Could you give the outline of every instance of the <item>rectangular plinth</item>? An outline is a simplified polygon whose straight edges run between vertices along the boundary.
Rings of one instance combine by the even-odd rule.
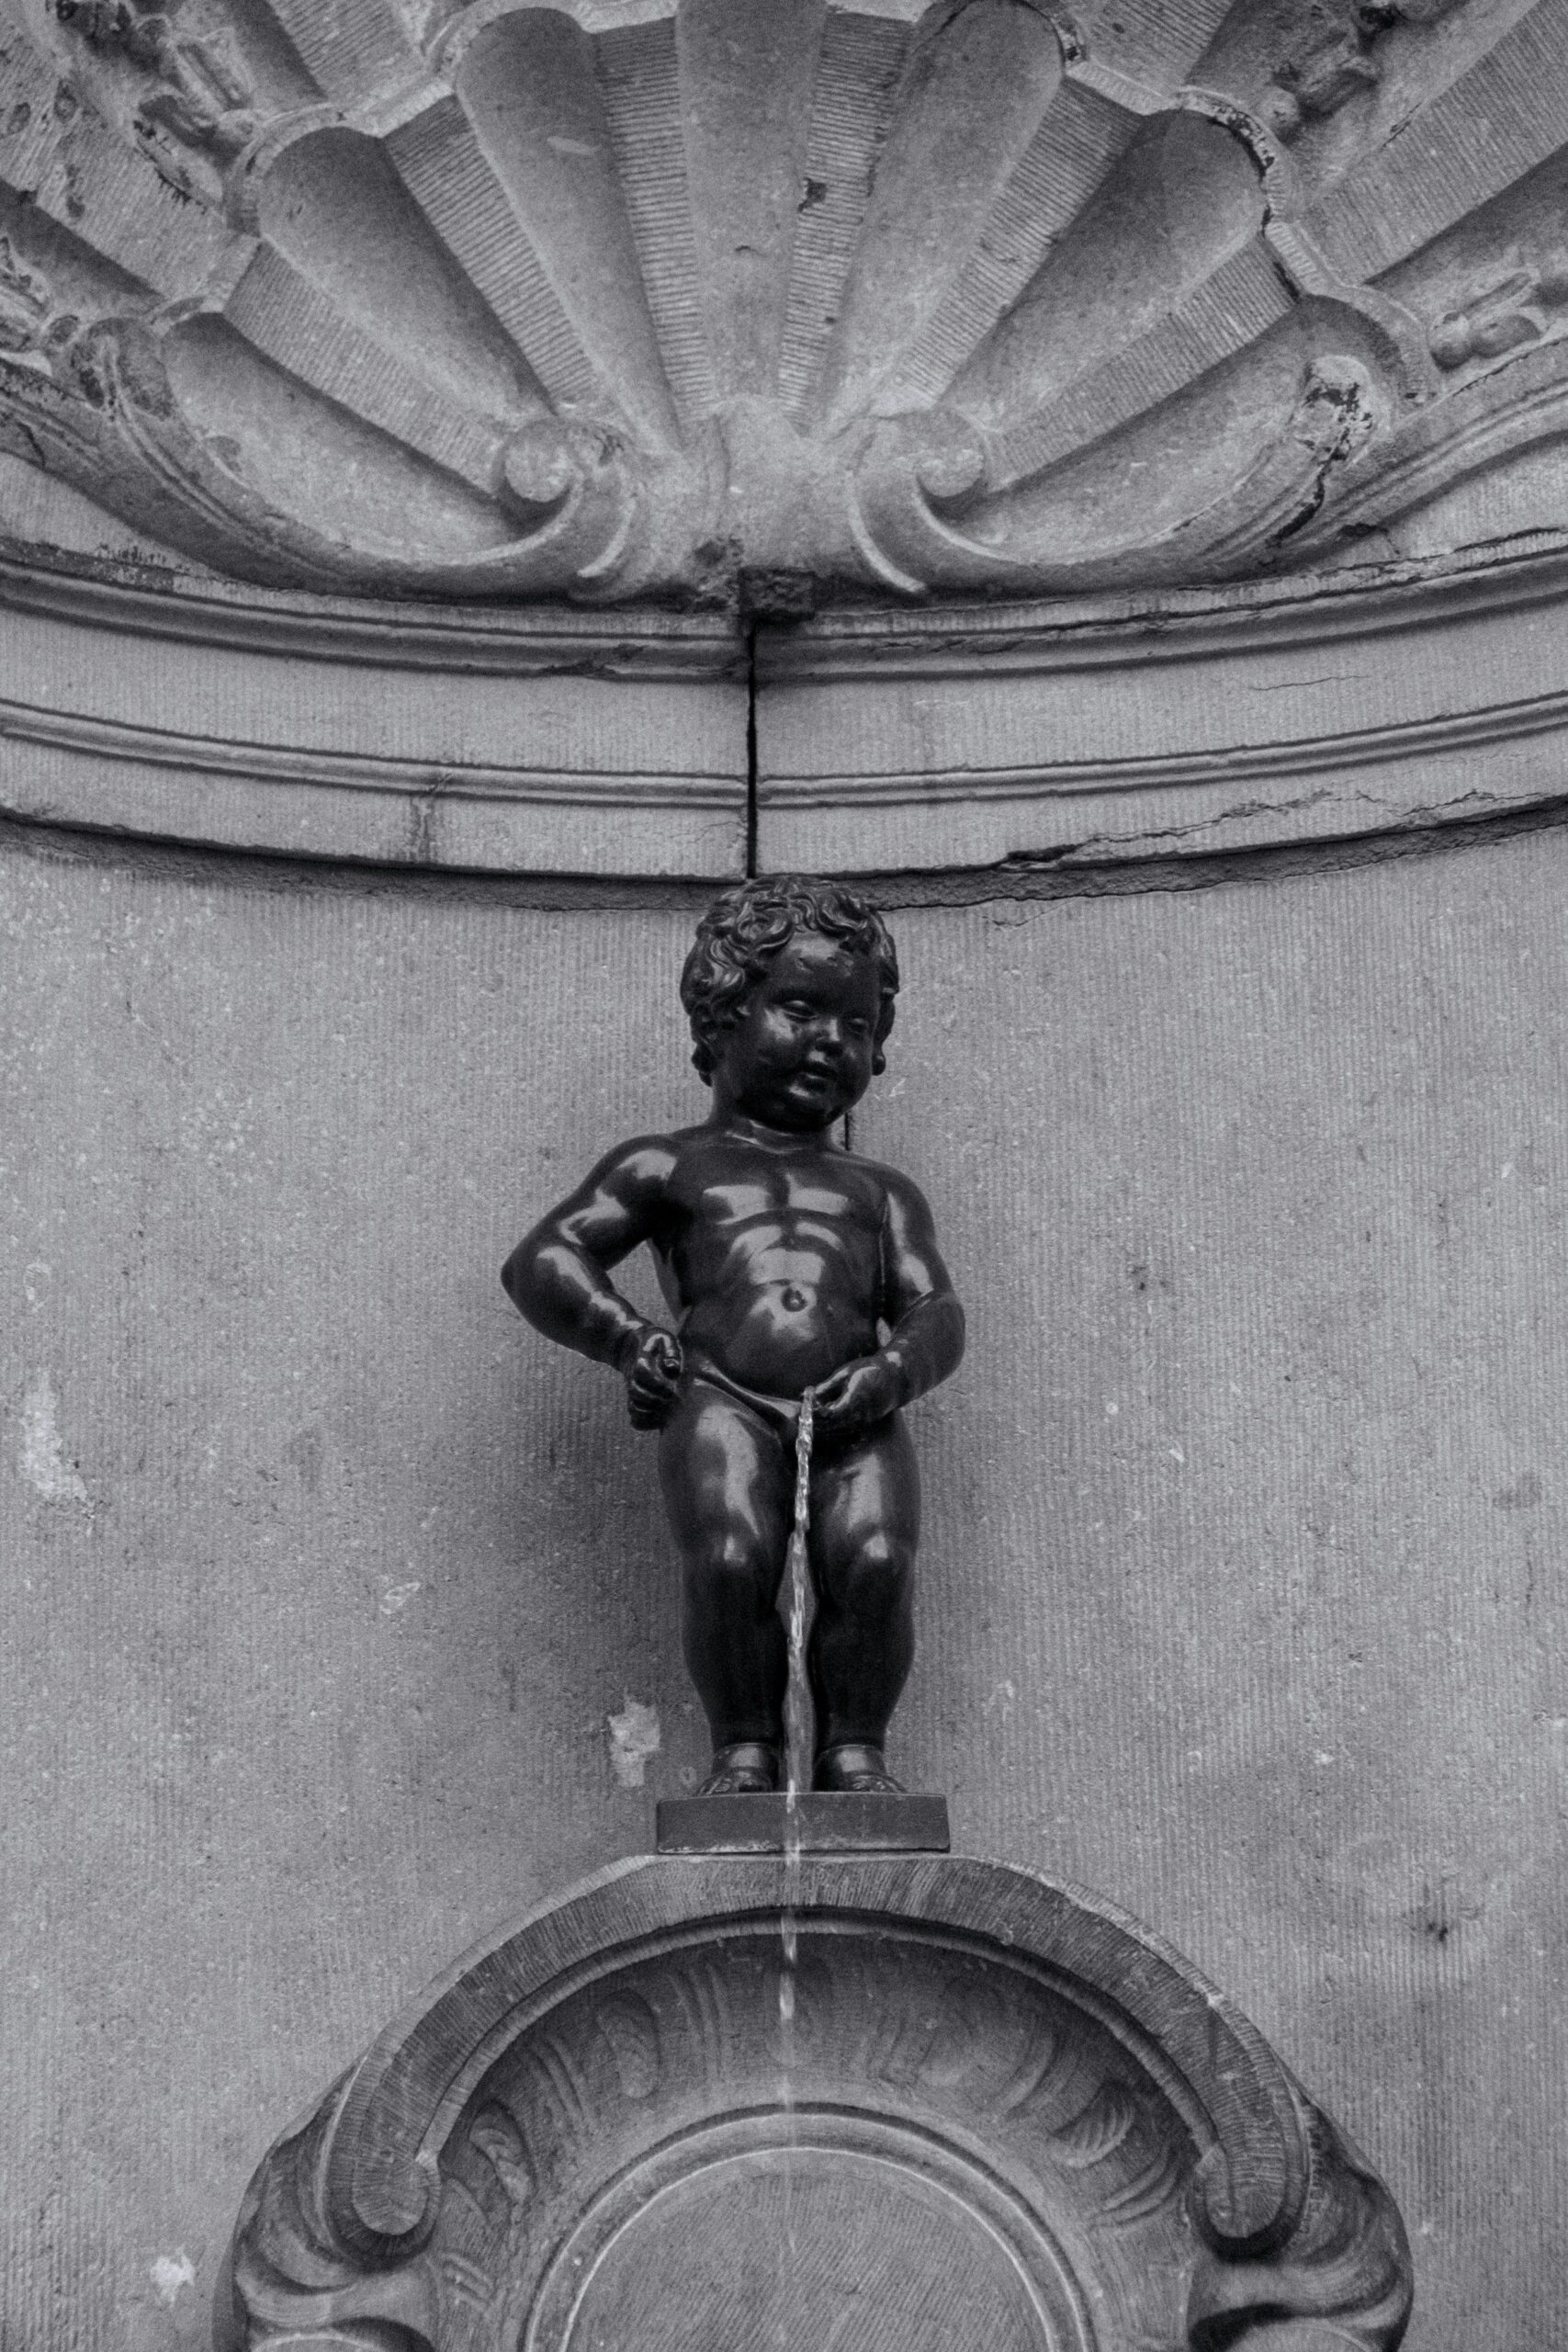
[[[659,1854],[781,1853],[796,1841],[801,1852],[949,1851],[950,1836],[946,1799],[939,1794],[886,1794],[805,1793],[797,1798],[792,1828],[786,1795],[778,1792],[665,1799],[658,1803],[656,1846]]]

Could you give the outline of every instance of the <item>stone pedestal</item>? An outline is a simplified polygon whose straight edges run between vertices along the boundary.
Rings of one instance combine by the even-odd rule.
[[[1177,2346],[1307,2352],[1396,2346],[1411,2306],[1409,2249],[1389,2194],[1247,2022],[1173,1953],[1110,1906],[1014,1868],[942,1855],[659,1857],[615,1867],[470,1952],[268,2154],[245,2199],[219,2299],[219,2352],[1174,2352]]]

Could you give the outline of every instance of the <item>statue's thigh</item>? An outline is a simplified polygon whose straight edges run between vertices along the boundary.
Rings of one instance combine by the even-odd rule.
[[[687,1553],[708,1553],[717,1544],[731,1550],[739,1544],[781,1566],[790,1518],[792,1460],[777,1434],[756,1414],[716,1391],[694,1383],[682,1396],[660,1437],[660,1470],[666,1508],[676,1540]]]
[[[846,1571],[850,1572],[870,1554],[882,1565],[904,1568],[912,1564],[920,1524],[920,1490],[915,1452],[901,1415],[895,1415],[855,1443],[821,1459],[812,1483],[811,1548],[814,1566],[829,1591]]]

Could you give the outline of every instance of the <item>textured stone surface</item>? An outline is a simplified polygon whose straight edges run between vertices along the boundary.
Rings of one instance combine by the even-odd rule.
[[[1256,2322],[1274,2352],[1393,2352],[1409,2312],[1409,2246],[1387,2192],[1225,1998],[1110,1906],[1015,1870],[964,1859],[658,1860],[615,1869],[484,1941],[449,1971],[270,2152],[247,2191],[218,2300],[217,2352],[324,2352],[390,2339],[429,2352],[677,2352],[852,2345],[866,2352],[1093,2352],[1242,2341]]]
[[[1016,594],[1230,577],[1301,560],[1561,435],[1568,292],[1562,246],[1568,2],[1100,0],[1061,13],[1019,0],[576,0],[194,1],[177,15],[132,0],[8,0],[0,51],[0,442],[154,552],[276,587],[479,596],[671,596],[797,611],[823,584],[895,601],[930,589]]]
[[[8,843],[4,866],[6,1372],[0,1746],[6,1787],[0,2335],[27,2352],[197,2352],[237,2200],[268,2142],[468,1939],[615,1856],[648,1846],[652,1799],[691,1786],[705,1758],[681,1660],[652,1467],[606,1378],[545,1350],[506,1306],[495,1270],[537,1204],[605,1137],[686,1115],[701,1102],[674,997],[688,911],[547,913],[407,887],[302,887],[257,866],[42,861]],[[1417,2270],[1415,2352],[1557,2352],[1568,2327],[1559,2264],[1568,1939],[1560,1448],[1568,1245],[1562,1182],[1564,835],[1552,830],[1492,847],[1194,893],[895,912],[908,990],[860,1140],[915,1172],[933,1199],[974,1322],[964,1374],[919,1411],[928,1500],[918,1666],[891,1761],[906,1780],[949,1790],[956,1840],[1106,1891],[1194,1957],[1371,2154],[1408,2217]],[[608,1726],[642,1703],[637,1774]]]

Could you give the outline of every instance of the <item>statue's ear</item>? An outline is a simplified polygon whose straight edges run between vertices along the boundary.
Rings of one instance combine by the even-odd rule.
[[[884,1048],[894,1023],[895,1007],[891,999],[884,996],[874,1045],[872,1070],[874,1075],[882,1075],[886,1066]]]

